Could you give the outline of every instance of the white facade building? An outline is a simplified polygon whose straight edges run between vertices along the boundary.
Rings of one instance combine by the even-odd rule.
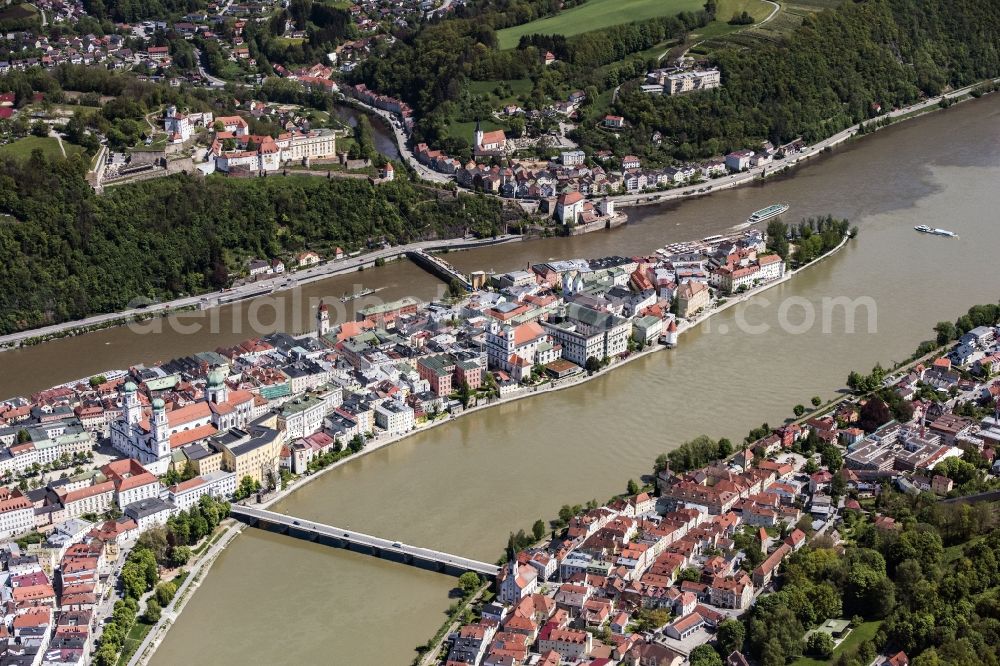
[[[279,418],[279,427],[283,427],[286,432],[286,438],[290,440],[304,437],[318,431],[322,427],[324,418],[327,412],[325,400],[311,395],[306,395],[285,403]]]
[[[10,538],[32,530],[35,525],[33,503],[17,490],[16,493],[4,500],[0,501],[0,538]]]
[[[387,400],[375,408],[375,419],[376,425],[391,434],[401,434],[407,432],[415,427],[415,417],[413,409],[401,402],[391,400]]]
[[[617,355],[627,351],[632,326],[629,320],[610,313],[595,310],[572,303],[567,306],[566,315],[563,321],[557,323],[547,322],[543,325],[554,340],[562,345],[562,357],[580,366],[584,366],[588,358],[594,357],[599,360]]]
[[[664,93],[668,95],[674,95],[716,88],[721,85],[720,71],[715,69],[698,70],[676,73],[668,75],[664,83]]]

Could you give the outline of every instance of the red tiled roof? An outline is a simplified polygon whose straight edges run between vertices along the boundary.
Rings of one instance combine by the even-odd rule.
[[[211,410],[207,402],[199,401],[177,409],[172,410],[167,413],[168,422],[171,427],[178,427],[187,423],[211,417]]]
[[[189,430],[184,430],[176,433],[170,436],[170,446],[172,450],[209,437],[219,432],[213,424],[205,424]]]
[[[102,493],[114,491],[114,484],[110,481],[109,481],[84,488],[66,493],[62,498],[63,504],[65,506],[73,502],[101,494]]]

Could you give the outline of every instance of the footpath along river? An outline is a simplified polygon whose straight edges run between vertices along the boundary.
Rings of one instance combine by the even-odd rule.
[[[995,253],[1000,244],[1000,97],[994,96],[903,124],[839,149],[779,179],[693,201],[630,210],[631,224],[616,231],[482,249],[447,256],[458,268],[507,270],[550,258],[646,253],[666,243],[720,233],[768,204],[783,201],[792,205],[786,220],[827,213],[850,218],[862,232],[848,248],[746,304],[731,308],[683,337],[677,350],[651,355],[578,387],[486,410],[416,436],[338,468],[282,501],[275,510],[480,559],[496,559],[509,532],[556,514],[560,505],[607,498],[646,471],[657,454],[701,433],[736,439],[763,419],[775,424],[815,393],[831,398],[851,369],[905,358],[940,319],[952,319],[975,302],[996,301],[1000,292]],[[453,578],[249,529],[222,554],[151,661],[155,665],[273,663],[404,664],[442,622]],[[220,310],[220,332],[136,334],[124,327],[5,353],[0,360],[0,395],[20,394],[103,369],[159,360],[227,344],[250,336],[245,307]],[[358,285],[387,288],[377,297],[432,297],[439,282],[406,262],[310,285],[302,297],[338,296]],[[878,310],[871,333],[864,308],[858,310],[854,333],[847,333],[842,309],[823,326],[823,297],[869,298]],[[289,307],[276,326],[304,331],[313,319],[309,307],[293,312],[291,295],[278,295]],[[799,333],[779,327],[780,304],[794,302],[787,319],[801,324],[805,307],[815,310],[816,324]],[[958,240],[914,233],[915,224],[944,227],[961,234]],[[762,324],[770,330],[753,334],[747,326]]]
[[[997,301],[1000,289],[995,253],[1000,244],[1000,134],[1000,98],[991,98],[899,126],[835,152],[779,181],[666,208],[635,209],[627,229],[571,239],[556,239],[450,255],[458,267],[508,269],[545,258],[644,252],[670,241],[716,233],[770,202],[785,201],[793,206],[787,219],[826,212],[851,218],[861,229],[860,238],[840,253],[750,303],[726,311],[683,337],[677,350],[649,356],[579,387],[498,407],[414,437],[346,465],[298,491],[275,507],[279,511],[482,559],[496,558],[509,532],[554,515],[561,504],[606,498],[646,471],[655,455],[701,433],[736,438],[763,419],[775,424],[815,393],[831,398],[851,369],[905,358],[939,320],[954,318],[974,302]],[[439,575],[249,529],[224,552],[151,661],[155,665],[271,663],[404,664],[441,623],[453,580]],[[872,334],[860,309],[854,333],[846,333],[843,315],[834,315],[824,333],[821,301],[825,297],[872,298],[878,317]],[[779,304],[794,297],[815,307],[818,323],[800,335],[778,327]],[[914,224],[946,227],[962,235],[958,240],[916,234]],[[396,265],[386,271],[405,271],[416,293],[427,287],[417,273]],[[771,326],[762,335],[741,331],[740,321]],[[796,324],[803,320],[800,306],[787,317]]]

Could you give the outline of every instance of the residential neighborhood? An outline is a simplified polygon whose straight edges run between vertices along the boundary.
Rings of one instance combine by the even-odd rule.
[[[475,620],[451,631],[440,653],[446,666],[526,664],[670,664],[705,663],[750,664],[754,658],[737,650],[725,651],[739,619],[749,615],[758,601],[783,589],[786,565],[806,546],[845,553],[866,529],[891,540],[904,526],[879,510],[890,495],[939,501],[961,496],[954,471],[978,458],[985,488],[1000,488],[1000,400],[1000,381],[988,374],[940,386],[931,385],[937,373],[951,371],[950,358],[964,345],[974,345],[977,357],[996,353],[997,326],[980,326],[963,335],[958,345],[929,365],[919,362],[866,397],[849,399],[771,431],[752,430],[742,450],[733,451],[731,443],[700,438],[658,459],[644,491],[620,495],[604,506],[563,507],[551,533],[539,520],[532,536],[512,535],[535,544],[509,553],[493,591],[477,596]],[[806,646],[828,642],[831,651],[863,628],[862,619],[830,619],[805,634]],[[707,447],[721,457],[704,466],[691,467],[683,461]],[[871,663],[909,664],[904,651],[889,649]],[[907,402],[897,409],[903,420],[893,419],[881,397],[892,395]],[[979,418],[959,415],[978,410]],[[962,373],[978,367],[968,362]]]

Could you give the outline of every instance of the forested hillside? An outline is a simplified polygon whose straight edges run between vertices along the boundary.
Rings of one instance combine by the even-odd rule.
[[[946,86],[957,87],[1000,74],[1000,3],[975,0],[871,0],[844,4],[840,9],[812,16],[786,40],[775,44],[763,42],[753,48],[726,48],[714,55],[722,72],[722,86],[718,91],[677,97],[649,96],[633,85],[623,87],[615,108],[631,123],[620,139],[589,126],[581,126],[580,137],[592,148],[609,148],[660,159],[706,157],[768,139],[776,143],[802,136],[810,143],[886,110],[942,93]],[[650,145],[650,136],[658,130],[668,138],[661,149]]]
[[[162,20],[205,9],[206,3],[202,0],[84,0],[83,4],[86,12],[100,20],[109,19],[115,21],[127,22],[140,21],[146,19],[155,19]]]
[[[473,232],[487,236],[499,231],[501,208],[498,200],[470,196],[437,198],[438,192],[400,180],[376,187],[365,181],[302,176],[242,180],[177,176],[113,188],[98,198],[83,180],[83,159],[48,161],[37,152],[30,160],[0,162],[0,334],[124,308],[135,297],[163,298],[224,286],[227,271],[240,271],[248,257],[274,258],[308,248],[324,252],[337,245],[351,251],[382,240],[394,243]]]
[[[363,81],[371,88],[406,100],[416,111],[419,123],[414,138],[439,145],[456,154],[468,147],[467,137],[450,136],[445,128],[454,117],[467,119],[488,118],[492,111],[480,97],[468,94],[469,81],[533,79],[534,89],[524,108],[542,109],[553,99],[559,99],[565,88],[573,89],[608,83],[594,71],[604,65],[622,62],[626,57],[669,39],[677,39],[711,20],[705,11],[625,24],[571,37],[532,35],[523,37],[518,49],[499,50],[495,31],[487,21],[476,19],[455,19],[428,26],[407,42],[396,42],[384,57],[367,59],[352,75],[352,81]],[[561,62],[545,69],[541,56],[550,49]],[[638,70],[629,69],[627,77],[645,73],[645,62],[641,62]]]
[[[707,63],[721,68],[723,86],[715,91],[675,97],[646,94],[639,89],[644,73],[658,64],[647,49],[666,40],[683,41],[712,19],[713,2],[704,11],[616,26],[567,38],[559,35],[525,35],[516,49],[499,50],[495,28],[506,25],[488,3],[478,17],[444,20],[400,39],[383,57],[369,59],[351,75],[353,80],[408,101],[418,113],[417,138],[457,154],[468,147],[466,138],[449,133],[450,122],[490,117],[493,110],[468,82],[526,80],[532,91],[518,100],[527,109],[540,109],[564,98],[568,91],[585,90],[592,105],[599,93],[623,84],[614,104],[585,109],[575,137],[587,149],[641,155],[651,164],[713,156],[767,139],[780,143],[801,136],[812,142],[886,110],[985,78],[1000,76],[1000,3],[977,0],[859,0],[805,18],[803,25],[786,36],[737,42],[712,51]],[[608,132],[597,126],[600,115],[609,110],[627,118],[625,131]],[[548,68],[540,63],[543,52],[552,51],[559,60]],[[543,14],[550,10],[543,2],[526,6]],[[663,143],[656,146],[650,138],[659,130]]]

